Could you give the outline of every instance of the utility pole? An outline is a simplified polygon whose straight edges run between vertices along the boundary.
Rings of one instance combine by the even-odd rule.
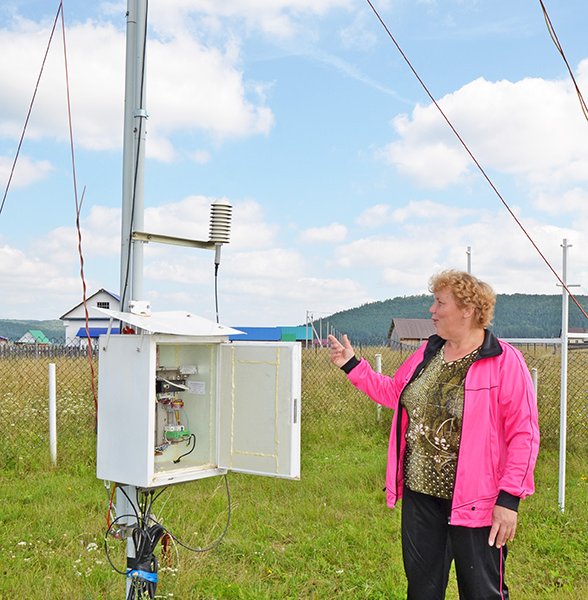
[[[467,268],[467,273],[470,274],[471,274],[471,246],[467,246],[466,252]]]
[[[567,383],[568,365],[569,293],[568,291],[569,287],[578,287],[579,284],[567,285],[567,255],[568,249],[573,246],[567,243],[567,239],[563,238],[562,246],[562,305],[561,342],[560,405],[560,436],[559,461],[558,505],[561,512],[565,512],[565,491],[566,469],[567,429]]]

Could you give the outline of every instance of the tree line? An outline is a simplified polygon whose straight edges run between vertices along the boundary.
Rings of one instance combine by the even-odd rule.
[[[432,303],[432,295],[419,295],[398,297],[382,301],[368,303],[358,307],[338,312],[323,320],[323,331],[326,323],[340,333],[347,333],[354,342],[369,344],[382,344],[386,342],[392,319],[399,318],[415,318],[430,319],[429,307]],[[494,317],[491,328],[497,336],[507,338],[556,338],[561,335],[562,295],[498,294],[496,304]],[[588,320],[571,300],[569,310],[569,327],[588,330]],[[588,312],[588,296],[577,296],[578,301],[586,312]]]

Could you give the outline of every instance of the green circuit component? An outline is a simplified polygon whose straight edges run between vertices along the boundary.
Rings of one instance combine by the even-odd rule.
[[[187,429],[183,428],[182,430],[166,430],[164,434],[166,440],[173,442],[180,442],[185,440],[190,437],[190,433]]]

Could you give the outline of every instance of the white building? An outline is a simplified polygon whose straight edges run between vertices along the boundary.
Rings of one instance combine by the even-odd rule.
[[[95,310],[95,308],[102,308],[120,311],[120,297],[102,288],[91,296],[87,298],[86,303],[88,311],[88,320],[90,339],[97,339],[100,334],[106,333],[110,319],[105,315]],[[86,330],[86,316],[83,301],[60,317],[64,323],[65,329],[65,338],[66,344],[74,346],[81,346],[86,344],[88,334]],[[119,329],[113,327],[112,333],[119,333]]]

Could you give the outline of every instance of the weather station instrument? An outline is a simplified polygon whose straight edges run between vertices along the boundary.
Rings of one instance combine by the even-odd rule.
[[[114,484],[116,495],[116,517],[110,522],[105,541],[107,552],[109,537],[127,540],[126,569],[113,568],[126,577],[126,600],[155,598],[158,579],[155,546],[166,537],[173,537],[151,512],[155,489],[225,474],[231,471],[297,480],[300,476],[301,350],[299,342],[247,342],[243,333],[219,323],[216,284],[222,245],[229,243],[232,211],[229,201],[219,199],[212,203],[209,240],[204,241],[145,232],[143,224],[143,181],[147,112],[145,106],[145,57],[147,26],[147,0],[127,0],[127,15],[120,284],[121,310],[96,309],[111,317],[111,327],[99,340],[97,436],[97,478]],[[214,250],[216,323],[187,311],[153,312],[143,293],[143,251],[145,243],[162,243]],[[120,334],[112,334],[112,323],[121,322]],[[229,511],[230,497],[226,480]]]

